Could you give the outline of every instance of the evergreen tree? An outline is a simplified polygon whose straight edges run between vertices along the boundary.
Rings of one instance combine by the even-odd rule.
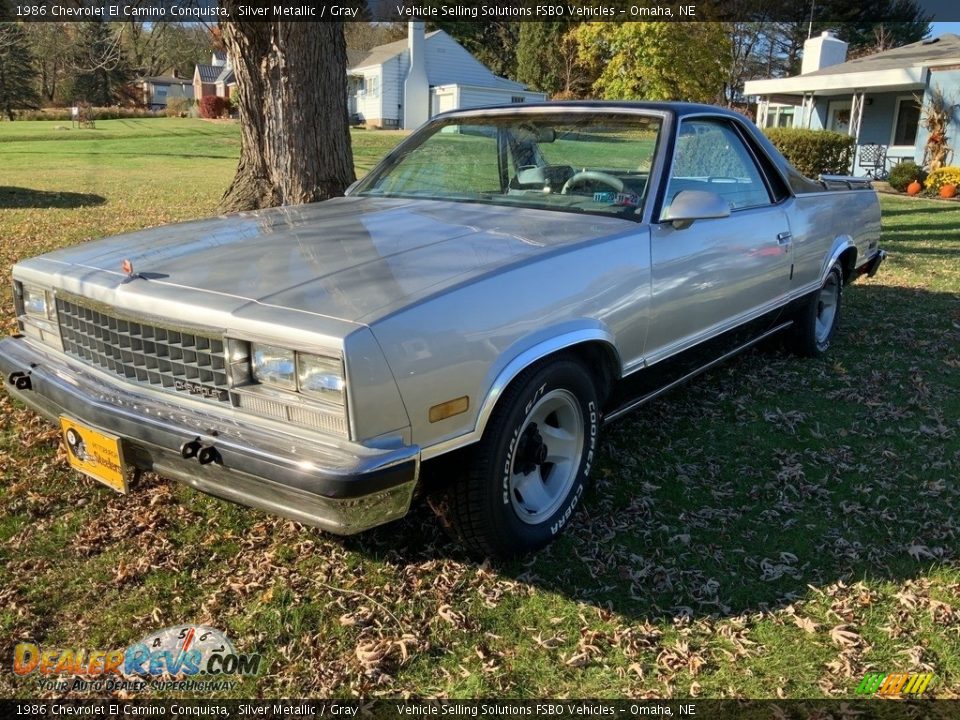
[[[15,109],[37,107],[39,99],[36,90],[36,73],[27,37],[19,25],[12,22],[1,22],[0,27],[0,109],[13,121]]]

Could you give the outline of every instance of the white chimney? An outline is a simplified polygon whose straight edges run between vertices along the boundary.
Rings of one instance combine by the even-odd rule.
[[[801,71],[801,75],[845,62],[848,44],[833,36],[829,31],[824,31],[820,36],[807,39],[804,44]]]
[[[426,68],[425,28],[423,22],[409,21],[408,28],[409,68],[404,85],[403,122],[403,129],[414,129],[426,122],[429,118],[429,84]]]

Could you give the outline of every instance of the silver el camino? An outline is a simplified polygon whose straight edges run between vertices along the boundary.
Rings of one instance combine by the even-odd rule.
[[[844,285],[881,265],[880,214],[877,197],[866,182],[834,175],[810,181],[794,170],[755,127],[738,114],[703,105],[639,103],[572,103],[461,111],[437,117],[401,144],[341,199],[202,220],[122,235],[25,260],[13,268],[19,335],[0,341],[0,371],[10,393],[60,425],[72,466],[124,493],[139,471],[154,471],[214,495],[347,535],[402,517],[422,491],[455,537],[476,554],[508,556],[542,547],[566,527],[598,458],[601,426],[766,336],[785,331],[801,355],[826,353],[836,331]]]

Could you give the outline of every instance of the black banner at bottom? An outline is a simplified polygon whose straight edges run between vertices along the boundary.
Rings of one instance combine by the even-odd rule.
[[[774,718],[867,720],[872,719],[929,718],[949,720],[960,718],[960,700],[923,700],[909,701],[870,699],[858,700],[464,700],[386,700],[356,701],[324,700],[170,700],[70,699],[66,700],[0,700],[0,718],[25,720],[29,718],[80,718],[102,720],[153,718],[185,720],[263,719],[316,720],[363,718],[528,718],[540,720],[603,718],[688,718],[694,720]]]

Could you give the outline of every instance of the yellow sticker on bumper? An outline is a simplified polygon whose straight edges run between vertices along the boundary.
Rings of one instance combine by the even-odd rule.
[[[120,438],[93,429],[69,418],[61,417],[60,423],[70,465],[77,470],[121,493],[126,493],[128,488],[122,453]]]

